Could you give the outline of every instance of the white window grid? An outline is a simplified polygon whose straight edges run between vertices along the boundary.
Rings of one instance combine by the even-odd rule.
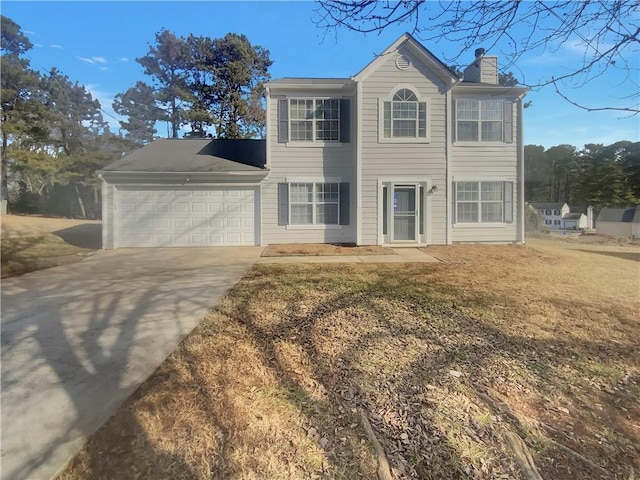
[[[289,184],[289,213],[292,225],[339,225],[339,208],[340,202],[339,183],[303,183],[297,182]]]
[[[481,182],[467,181],[456,182],[456,223],[504,223],[504,184],[500,181],[496,182],[492,181]]]
[[[338,143],[340,140],[340,99],[323,99],[291,98],[289,101],[289,123],[290,141],[295,142],[323,142]]]
[[[503,100],[456,99],[456,141],[481,142],[503,142],[504,139],[503,134]]]
[[[420,102],[414,92],[406,87],[397,91],[394,95],[391,101],[385,101],[383,107],[383,136],[386,138],[426,138],[426,102]]]

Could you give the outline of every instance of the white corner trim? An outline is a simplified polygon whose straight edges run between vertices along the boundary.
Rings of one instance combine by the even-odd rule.
[[[270,168],[271,150],[270,125],[272,119],[272,115],[270,109],[270,92],[267,86],[265,90],[266,104],[266,113],[267,119],[265,127],[266,149],[265,166],[266,170]],[[277,121],[277,111],[276,113],[276,123]],[[276,104],[277,107],[277,101]]]
[[[446,196],[446,204],[445,208],[446,214],[446,244],[448,245],[452,244],[452,185],[453,181],[452,174],[452,151],[453,128],[452,105],[452,94],[451,89],[447,89],[445,96],[446,105],[445,120],[446,121],[445,130],[446,139],[445,142],[446,174],[446,184],[445,188]]]
[[[520,242],[524,244],[526,240],[525,231],[525,201],[524,182],[525,178],[524,151],[524,130],[523,115],[524,117],[522,98],[519,98],[517,104],[517,128],[516,141],[518,145],[517,153],[520,169],[517,182],[518,195],[517,196],[519,205],[517,206],[516,210],[518,217],[518,234]]]
[[[356,202],[356,244],[361,246],[362,242],[362,165],[363,161],[362,156],[363,143],[362,124],[362,84],[359,80],[356,84],[356,103],[355,107],[357,131],[356,134],[356,190],[355,194]]]

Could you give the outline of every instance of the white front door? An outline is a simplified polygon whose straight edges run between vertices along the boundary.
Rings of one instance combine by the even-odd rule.
[[[381,233],[380,240],[382,244],[416,244],[422,244],[427,242],[427,226],[426,209],[428,195],[427,193],[428,181],[390,181],[382,181],[380,185],[381,200],[379,204],[379,210]]]
[[[418,214],[418,208],[419,199],[417,193],[417,185],[411,185],[393,184],[392,188],[393,210],[391,217],[391,242],[417,242]]]

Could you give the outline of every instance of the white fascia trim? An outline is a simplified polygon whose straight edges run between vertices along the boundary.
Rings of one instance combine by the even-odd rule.
[[[362,245],[362,162],[363,164],[362,155],[363,148],[362,125],[362,83],[358,81],[356,84],[356,126],[357,131],[356,134],[356,193],[356,245]]]
[[[446,195],[446,204],[445,208],[446,214],[446,244],[448,245],[452,244],[452,181],[452,140],[453,136],[452,113],[452,93],[450,88],[446,92],[446,108],[445,121],[447,122],[445,128],[446,138],[445,147],[446,169],[446,184],[445,189]]]
[[[496,95],[509,95],[515,98],[523,98],[530,89],[526,87],[493,85],[479,84],[458,82],[453,85],[454,94],[455,94],[457,98],[464,98],[463,95],[469,95],[486,94],[488,93]]]
[[[211,188],[230,189],[244,188],[251,189],[258,189],[261,187],[261,183],[257,182],[253,183],[242,182],[236,183],[217,183],[214,181],[195,184],[189,183],[163,183],[143,182],[139,182],[127,184],[117,183],[111,184],[115,188],[119,190],[134,190],[141,187],[145,188],[150,187],[166,189],[178,189],[186,187],[197,189],[207,189]]]
[[[141,171],[103,171],[96,172],[100,175],[107,175],[115,174],[120,175],[124,174],[129,175],[159,175],[163,176],[180,175],[198,176],[202,177],[211,176],[252,176],[263,175],[265,176],[269,173],[265,170],[242,172],[199,172],[187,171],[165,172],[159,171],[155,172]]]

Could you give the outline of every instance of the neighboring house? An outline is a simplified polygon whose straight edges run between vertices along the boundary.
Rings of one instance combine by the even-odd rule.
[[[640,238],[640,206],[628,208],[603,208],[598,215],[596,223],[596,229],[597,233],[611,236],[636,239]]]
[[[572,230],[593,228],[592,222],[589,221],[589,215],[593,216],[591,207],[587,207],[587,215],[581,212],[575,211],[565,203],[536,203],[531,204],[543,218],[545,227],[551,230]]]
[[[570,207],[565,203],[532,203],[531,205],[544,217],[544,225],[551,230],[558,230],[562,229],[562,220],[564,216],[570,213]]]
[[[196,140],[159,140],[102,169],[104,248],[150,245],[225,245],[311,242],[398,245],[449,244],[453,242],[524,242],[522,103],[527,88],[498,86],[497,58],[478,50],[462,81],[408,33],[403,35],[352,78],[281,78],[266,83],[267,133],[266,141]],[[264,145],[264,161],[255,161],[260,145]],[[240,152],[230,142],[253,145]]]

